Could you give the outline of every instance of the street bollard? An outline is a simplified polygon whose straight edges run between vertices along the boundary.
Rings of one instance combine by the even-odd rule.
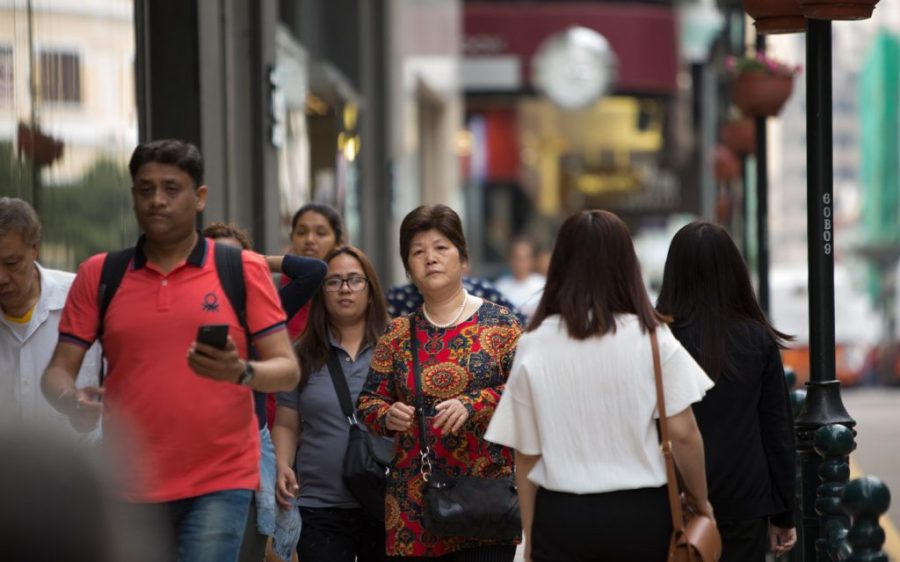
[[[847,540],[850,523],[850,519],[843,510],[841,503],[841,496],[849,480],[849,471],[848,456],[855,449],[854,434],[852,430],[841,424],[829,424],[818,429],[815,433],[813,445],[815,450],[823,459],[818,471],[819,477],[822,482],[817,490],[815,508],[820,517],[820,537],[816,542],[817,553],[824,553],[827,558],[834,562],[847,560],[852,551]]]
[[[806,396],[806,390],[796,388],[797,380],[795,371],[789,365],[784,368],[790,403],[792,410],[793,416],[796,417],[804,403]]]
[[[886,512],[890,505],[890,494],[886,485],[878,478],[871,476],[866,476],[854,480],[845,487],[841,499],[843,508],[852,518],[853,523],[848,535],[848,539],[852,547],[852,555],[848,558],[848,562],[888,562],[888,556],[881,548],[885,540],[885,534],[879,523],[880,516]]]
[[[789,365],[784,365],[784,372],[786,381],[789,391],[796,387],[797,379],[795,370]]]

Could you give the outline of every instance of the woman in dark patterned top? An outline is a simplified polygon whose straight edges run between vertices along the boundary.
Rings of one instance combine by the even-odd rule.
[[[394,468],[389,476],[385,510],[387,555],[403,560],[436,559],[457,561],[511,562],[515,555],[515,541],[493,541],[464,537],[438,537],[424,530],[422,522],[423,480],[416,409],[416,391],[410,346],[411,325],[417,338],[428,447],[433,470],[453,476],[472,475],[488,478],[509,477],[514,463],[510,449],[486,442],[483,436],[504,387],[521,329],[515,316],[507,309],[466,293],[461,281],[467,253],[459,216],[445,205],[421,206],[405,216],[400,233],[400,254],[406,270],[424,297],[424,305],[409,316],[394,319],[375,349],[370,371],[358,402],[360,417],[373,432],[396,437]]]

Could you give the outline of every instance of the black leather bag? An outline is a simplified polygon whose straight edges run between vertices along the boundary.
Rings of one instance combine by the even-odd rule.
[[[333,352],[328,359],[328,367],[342,410],[349,424],[349,439],[345,453],[342,471],[345,484],[356,499],[369,515],[379,521],[384,521],[385,505],[386,476],[390,469],[391,459],[384,449],[376,444],[378,437],[366,431],[359,425],[351,402],[349,389],[337,356]]]
[[[465,476],[449,477],[440,473],[433,473],[425,484],[424,501],[424,527],[434,534],[444,536],[461,536],[488,539],[518,539],[522,532],[516,484],[513,478],[493,479]]]
[[[522,530],[517,488],[513,477],[494,479],[471,476],[450,476],[431,470],[430,450],[425,441],[426,429],[424,410],[424,397],[421,387],[417,337],[414,320],[410,319],[411,345],[416,393],[416,406],[419,429],[421,472],[425,483],[423,493],[424,514],[423,525],[430,533],[440,536],[459,536],[484,539],[513,540],[520,538]]]

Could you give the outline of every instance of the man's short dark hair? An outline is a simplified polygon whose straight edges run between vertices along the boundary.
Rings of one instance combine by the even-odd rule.
[[[40,243],[42,227],[40,220],[36,212],[30,204],[20,198],[0,197],[0,236],[4,236],[12,232],[18,232],[26,244],[34,246]]]
[[[148,163],[155,163],[173,165],[186,173],[193,179],[195,188],[203,185],[204,167],[203,159],[199,150],[195,145],[185,141],[174,139],[163,139],[142,143],[136,147],[129,162],[129,170],[133,181],[142,166]]]

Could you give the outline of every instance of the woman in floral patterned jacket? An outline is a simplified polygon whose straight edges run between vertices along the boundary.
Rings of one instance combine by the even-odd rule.
[[[375,433],[396,436],[394,463],[387,483],[386,512],[386,553],[401,560],[437,559],[456,562],[511,562],[515,555],[515,541],[482,540],[471,537],[438,537],[423,528],[423,473],[416,408],[417,399],[410,344],[412,332],[417,338],[429,458],[434,471],[452,476],[471,475],[488,478],[502,478],[512,475],[513,459],[510,449],[486,442],[483,436],[503,389],[521,330],[517,318],[507,309],[467,293],[462,286],[462,275],[467,253],[459,216],[446,205],[421,206],[405,216],[400,233],[400,252],[406,271],[424,297],[424,304],[409,316],[394,319],[375,349],[369,374],[357,405],[363,422]]]

